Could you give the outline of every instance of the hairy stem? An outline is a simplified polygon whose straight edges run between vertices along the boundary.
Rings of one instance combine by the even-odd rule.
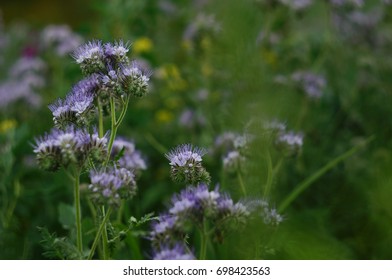
[[[101,223],[97,232],[90,251],[88,258],[90,261],[93,257],[95,252],[95,250],[98,244],[98,242],[102,234],[102,233],[106,231],[106,224],[109,218],[112,211],[112,210],[111,206],[106,213]]]
[[[201,229],[201,235],[200,250],[200,254],[199,258],[200,260],[204,260],[206,259],[207,245],[208,235],[207,231],[207,227],[205,219],[203,219],[203,221]]]
[[[109,259],[109,255],[108,240],[107,230],[106,223],[107,225],[107,220],[105,220],[106,214],[105,210],[105,206],[102,206],[102,216],[104,217],[101,225],[103,226],[102,235],[102,240],[103,256],[104,260],[108,260]]]
[[[98,132],[99,138],[102,138],[104,134],[103,116],[103,110],[101,102],[99,98],[98,99],[98,124],[99,128]]]
[[[74,199],[76,218],[76,229],[77,233],[76,240],[77,247],[79,252],[82,254],[83,247],[82,242],[82,235],[81,214],[80,193],[80,169],[79,169],[75,171],[74,178]]]
[[[240,186],[242,192],[244,196],[247,196],[246,188],[244,183],[243,180],[240,168],[238,168],[237,171],[237,176]]]
[[[114,140],[116,136],[117,131],[116,120],[116,116],[114,98],[112,97],[110,97],[110,102],[111,120],[111,126],[110,137],[108,147],[108,153],[107,158],[105,162],[104,166],[107,166],[109,162],[111,154],[111,152]]]
[[[294,189],[286,198],[281,204],[278,209],[279,212],[283,212],[294,200],[314,182],[318,179],[328,171],[347,158],[358,151],[362,147],[368,143],[373,140],[374,137],[370,137],[365,141],[354,147],[349,150],[341,155],[330,161],[309,177],[302,182],[296,187]]]
[[[266,185],[264,191],[264,198],[267,198],[269,195],[272,187],[273,177],[274,177],[273,166],[271,155],[269,151],[267,149],[267,180]]]

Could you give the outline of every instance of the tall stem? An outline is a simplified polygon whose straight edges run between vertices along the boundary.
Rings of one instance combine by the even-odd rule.
[[[111,206],[106,213],[101,223],[92,245],[88,258],[90,261],[93,257],[95,252],[95,250],[98,244],[98,242],[102,234],[106,228],[106,223],[108,220],[112,211],[112,210]]]
[[[107,158],[105,162],[105,166],[107,166],[108,162],[109,162],[112,148],[117,132],[118,128],[123,120],[125,116],[128,107],[129,99],[128,97],[125,102],[123,104],[118,121],[116,117],[114,98],[112,96],[110,99],[111,120],[111,130],[109,142],[108,147],[108,154]]]
[[[113,144],[117,131],[116,120],[116,116],[114,98],[112,97],[110,97],[110,102],[111,120],[111,126],[110,137],[108,147],[108,153],[107,158],[105,162],[104,166],[108,166],[107,165],[110,159],[111,153],[112,148]]]
[[[103,117],[103,110],[101,102],[99,98],[98,99],[98,123],[99,127],[98,134],[99,132],[99,137],[102,138],[104,134]]]
[[[267,149],[267,180],[266,185],[264,191],[264,198],[266,198],[269,194],[272,187],[273,177],[274,176],[272,159],[269,151]]]
[[[207,227],[205,219],[203,217],[203,221],[201,231],[201,236],[200,253],[200,260],[204,260],[206,259],[207,245],[208,235],[207,231]]]
[[[105,206],[102,206],[102,214],[103,218],[101,226],[103,226],[102,233],[102,242],[103,254],[104,260],[108,260],[109,259],[109,255],[108,240],[107,229],[106,225],[107,221],[105,210]]]
[[[242,192],[244,196],[247,196],[247,194],[244,182],[243,181],[243,180],[240,168],[238,168],[237,171],[237,176]]]
[[[83,247],[82,242],[82,234],[81,215],[80,194],[80,169],[79,169],[75,171],[74,182],[74,198],[76,217],[76,224],[77,236],[76,240],[78,251],[82,254]]]

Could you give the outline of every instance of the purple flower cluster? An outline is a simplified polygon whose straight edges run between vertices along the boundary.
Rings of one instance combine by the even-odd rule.
[[[75,85],[71,91],[66,97],[65,99],[59,99],[50,105],[49,104],[49,108],[52,112],[55,126],[62,129],[70,125],[83,126],[88,126],[90,122],[92,116],[95,111],[94,104],[94,100],[96,92],[99,86],[98,81],[96,74],[82,80]]]
[[[19,100],[23,100],[33,107],[38,107],[41,103],[41,98],[37,91],[45,86],[45,80],[43,75],[46,68],[45,62],[37,57],[21,57],[11,67],[8,74],[8,79],[4,83],[0,85],[0,108],[6,108],[11,104]]]
[[[89,186],[89,190],[91,191],[92,197],[97,203],[101,204],[108,203],[109,205],[113,205],[118,206],[121,199],[128,199],[134,196],[136,193],[137,188],[133,172],[124,168],[110,168],[106,170],[96,171],[90,171],[90,177],[91,183]]]
[[[82,37],[72,31],[69,26],[65,25],[49,25],[43,29],[41,33],[41,38],[40,42],[43,49],[51,49],[59,56],[64,56],[69,54],[73,52],[82,42]]]
[[[257,200],[251,200],[245,203],[247,207],[252,213],[256,213],[258,216],[262,218],[264,223],[267,225],[276,226],[280,224],[283,220],[283,216],[279,214],[276,208],[271,207],[267,201],[259,199],[255,199]]]
[[[103,47],[101,41],[92,41],[78,47],[73,53],[73,57],[78,65],[79,64],[83,72],[88,75],[95,73],[99,73],[105,71],[106,67],[105,62],[105,56]]]
[[[216,231],[223,232],[229,223],[241,223],[245,222],[246,218],[250,214],[246,206],[240,202],[234,203],[228,194],[220,192],[218,187],[213,190],[209,190],[207,184],[200,184],[197,186],[190,186],[172,197],[171,204],[166,213],[160,216],[159,221],[153,224],[150,236],[154,245],[159,247],[162,244],[171,244],[177,239],[181,239],[185,234],[188,227],[194,225],[201,227],[203,222],[207,219],[215,226]]]
[[[238,170],[238,168],[246,162],[246,158],[244,154],[252,137],[246,134],[242,135],[237,133],[230,132],[226,132],[216,138],[214,145],[214,150],[218,153],[223,154],[222,161],[224,169],[229,172],[234,172]]]
[[[101,84],[101,89],[100,94],[104,95],[103,97],[111,96],[122,99],[126,96],[130,96],[141,97],[146,95],[148,90],[148,83],[151,73],[144,70],[136,61],[130,62],[127,56],[129,49],[129,45],[121,41],[113,43],[106,43],[104,44],[100,41],[91,41],[79,47],[73,54],[74,59],[80,66],[84,74],[88,75],[95,74],[99,75],[99,79]]]
[[[282,123],[277,120],[273,120],[265,123],[264,126],[265,131],[266,131],[277,149],[287,156],[291,156],[295,155],[299,153],[303,145],[303,139],[304,135],[300,132],[296,132],[287,130],[286,124]]]
[[[127,170],[133,170],[136,174],[143,170],[145,170],[147,167],[145,160],[144,160],[140,151],[136,150],[134,143],[123,138],[118,138],[113,142],[112,153],[111,155],[113,160],[117,160],[118,167],[129,169]]]
[[[100,138],[95,134],[91,135],[86,131],[81,129],[77,129],[73,127],[67,127],[65,130],[53,129],[42,137],[38,138],[34,147],[34,152],[36,155],[39,166],[43,169],[49,171],[54,171],[58,170],[60,166],[66,167],[72,164],[79,166],[83,166],[87,158],[92,155],[105,156],[107,140],[105,137]]]
[[[275,143],[279,150],[282,150],[284,154],[289,155],[293,155],[298,154],[303,145],[303,135],[302,133],[298,133],[291,131],[287,131],[289,132],[283,132],[277,135],[277,137],[275,141]]]
[[[164,156],[170,161],[171,171],[171,177],[175,182],[191,184],[195,184],[200,182],[204,182],[208,183],[210,180],[210,176],[209,174],[202,165],[202,157],[206,152],[205,150],[200,148],[194,147],[190,144],[185,144],[176,147],[171,151]]]
[[[194,260],[195,256],[191,253],[190,252],[186,252],[186,250],[184,246],[178,243],[173,246],[163,246],[160,250],[156,250],[154,251],[152,259],[155,260]]]

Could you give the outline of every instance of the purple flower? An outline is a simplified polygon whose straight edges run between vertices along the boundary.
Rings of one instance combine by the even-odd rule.
[[[245,222],[250,213],[246,204],[240,202],[234,203],[228,194],[220,192],[218,187],[211,191],[206,184],[200,184],[196,186],[189,186],[178,194],[173,195],[167,214],[159,216],[159,222],[153,222],[150,234],[150,238],[154,246],[159,248],[161,244],[175,244],[176,240],[182,240],[191,226],[202,228],[205,221],[214,227],[210,230],[214,230],[217,234],[224,232],[228,227]]]
[[[122,150],[122,156],[118,160],[119,166],[133,171],[138,172],[147,168],[146,163],[141,154],[140,151],[136,150],[134,143],[123,138],[118,138],[113,142],[112,153],[112,158],[116,158]]]
[[[239,166],[240,166],[245,162],[246,158],[240,154],[240,152],[236,150],[228,152],[228,153],[223,159],[223,166],[225,170],[230,171],[234,171],[238,170]]]
[[[283,132],[277,135],[277,137],[275,141],[276,146],[285,154],[288,156],[297,154],[300,150],[302,148],[303,142],[303,134],[301,133],[296,133],[292,131],[288,131],[290,132]]]
[[[77,129],[73,127],[67,127],[65,130],[53,129],[42,137],[36,139],[34,147],[34,152],[36,155],[39,166],[44,170],[53,171],[57,170],[61,166],[67,167],[69,165],[74,164],[78,166],[83,166],[86,160],[94,152],[95,154],[99,150],[100,154],[106,152],[106,144],[107,140],[106,137],[100,139],[96,134],[91,135],[86,131],[81,129]]]
[[[269,225],[276,226],[282,222],[284,218],[283,217],[283,216],[279,214],[275,208],[271,207],[270,207],[269,203],[265,200],[259,199],[252,199],[254,200],[250,200],[245,203],[246,206],[249,211],[256,214],[262,218],[265,224]]]
[[[104,46],[104,53],[107,58],[111,59],[112,63],[116,64],[116,65],[128,63],[128,59],[127,54],[129,51],[129,44],[122,41],[118,41],[113,44],[111,43],[106,43]]]
[[[177,242],[174,246],[162,245],[160,249],[155,251],[153,256],[153,260],[194,260],[195,258],[194,254],[188,253],[186,252],[184,246],[183,246],[178,243]]]
[[[39,166],[45,170],[51,171],[55,171],[61,166],[67,166],[72,163],[77,164],[82,164],[87,156],[85,148],[88,143],[88,136],[86,132],[82,130],[76,130],[72,127],[69,127],[64,131],[56,129],[52,129],[50,133],[36,139],[36,144],[34,147],[34,153],[36,153]]]
[[[19,79],[26,74],[35,73],[35,74],[39,74],[46,70],[46,66],[43,60],[38,57],[21,57],[21,58],[17,60],[10,70],[10,77],[13,78]]]
[[[174,215],[166,214],[162,214],[158,217],[158,221],[154,221],[152,224],[152,228],[149,236],[152,242],[157,244],[168,241],[169,240],[175,236],[176,236],[179,231],[180,233],[180,227],[178,221],[178,217]]]
[[[283,220],[283,217],[279,214],[275,208],[271,208],[264,211],[263,215],[264,221],[265,224],[275,226],[279,225]]]
[[[184,144],[177,147],[165,155],[170,162],[172,179],[177,182],[182,182],[194,184],[203,181],[208,183],[210,179],[208,172],[204,168],[201,163],[202,161],[202,157],[206,152],[205,150],[200,148],[194,147],[190,144]]]
[[[82,42],[82,37],[72,32],[69,26],[65,25],[49,25],[43,29],[41,33],[41,43],[43,48],[47,49],[52,48],[58,56],[64,56],[68,54],[73,52]]]
[[[101,41],[91,41],[81,46],[73,53],[73,57],[78,64],[81,64],[87,62],[85,61],[103,59],[104,55],[104,53]]]
[[[192,167],[194,164],[201,163],[202,159],[202,157],[206,152],[203,148],[194,147],[190,144],[184,144],[177,147],[166,155],[167,159],[169,159],[170,163],[168,163],[172,166],[181,167]]]
[[[120,70],[123,89],[128,94],[137,97],[142,97],[146,95],[148,91],[148,84],[151,73],[147,71],[144,71],[136,61],[134,61],[130,64],[126,64],[122,65]]]
[[[95,92],[97,85],[97,81],[94,75],[90,77],[82,80],[74,86],[71,92],[67,95],[65,99],[58,99],[53,103],[48,106],[51,111],[53,115],[53,119],[56,127],[61,128],[67,127],[71,124],[74,125],[83,126],[88,125],[91,119],[92,112],[94,109],[94,104]]]
[[[134,179],[134,174],[130,171],[124,168],[112,168],[107,170],[95,171],[94,170],[90,172],[90,177],[91,183],[89,186],[93,199],[98,203],[102,204],[106,202],[111,205],[118,205],[121,199],[126,199],[130,198],[135,195],[136,191],[136,183]]]
[[[79,64],[84,74],[89,74],[104,72],[106,67],[105,63],[105,59],[104,50],[101,41],[95,41],[95,40],[82,45],[75,50],[72,55],[75,60],[77,64]]]

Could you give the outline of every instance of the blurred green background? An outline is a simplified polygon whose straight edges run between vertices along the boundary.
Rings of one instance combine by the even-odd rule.
[[[131,105],[120,134],[135,140],[137,146],[147,158],[149,168],[141,175],[138,195],[127,207],[126,214],[138,217],[150,212],[158,213],[164,210],[171,196],[184,187],[170,183],[168,163],[162,153],[179,144],[188,142],[212,149],[218,136],[227,131],[256,135],[256,140],[250,144],[243,170],[249,197],[260,198],[266,185],[268,170],[267,150],[271,155],[274,165],[282,164],[274,178],[269,202],[277,207],[303,182],[323,167],[347,151],[369,139],[373,139],[319,177],[283,211],[284,221],[277,227],[267,227],[261,218],[230,234],[222,244],[213,244],[207,255],[212,259],[392,259],[392,183],[391,178],[392,150],[392,63],[391,6],[381,1],[369,1],[359,6],[349,4],[338,6],[328,1],[314,1],[310,6],[299,9],[272,0],[218,1],[144,1],[140,0],[80,1],[16,1],[2,1],[0,7],[3,19],[1,34],[9,42],[1,49],[0,84],[9,78],[8,70],[18,58],[32,51],[46,62],[45,86],[37,90],[43,101],[35,110],[28,103],[19,100],[0,108],[1,124],[1,148],[2,224],[0,230],[0,259],[46,259],[40,243],[42,239],[37,227],[45,227],[63,237],[73,229],[64,224],[64,209],[72,203],[72,190],[63,172],[46,173],[35,167],[31,142],[53,126],[48,104],[65,95],[81,77],[80,71],[69,55],[59,56],[51,49],[41,48],[39,34],[48,24],[67,24],[86,41],[95,38],[107,41],[122,39],[133,43],[132,58],[141,60],[153,70],[151,94]],[[291,157],[285,157],[263,138],[263,124],[273,119],[282,120],[290,130],[303,133],[305,142],[299,153]],[[243,199],[236,176],[224,170],[221,154],[210,153],[206,158],[206,166],[213,178],[213,184],[219,184],[237,200]],[[301,86],[293,82],[292,75],[297,71],[309,71],[325,78],[322,96],[318,99],[309,98]],[[114,258],[123,259],[148,258],[149,242],[145,238],[131,235],[120,246]],[[193,118],[190,125],[180,122],[181,116],[186,108],[205,119]],[[88,229],[95,222],[86,218],[83,225]],[[145,225],[140,231],[147,231],[149,227]]]

